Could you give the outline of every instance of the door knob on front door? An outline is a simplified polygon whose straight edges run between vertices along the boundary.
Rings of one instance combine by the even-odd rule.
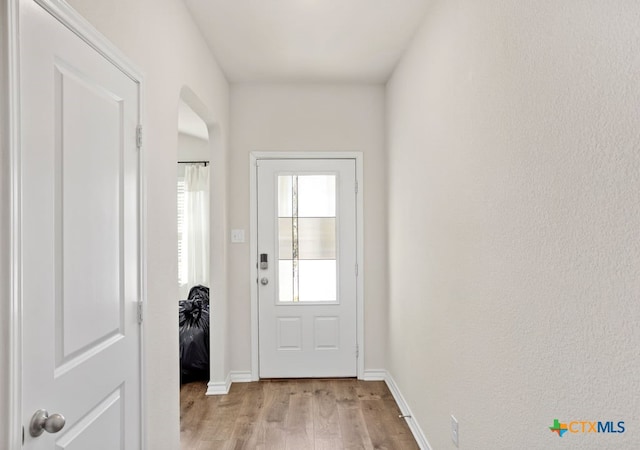
[[[264,277],[260,279],[260,281],[263,286],[264,286],[268,285],[269,281],[268,278]]]
[[[61,414],[53,414],[49,416],[47,410],[41,409],[34,413],[31,420],[29,429],[31,437],[39,437],[45,430],[49,433],[57,433],[64,427],[66,420]]]

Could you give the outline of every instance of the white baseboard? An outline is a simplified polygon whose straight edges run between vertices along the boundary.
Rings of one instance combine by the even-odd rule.
[[[228,394],[232,384],[233,383],[249,382],[253,381],[251,371],[232,371],[227,374],[225,381],[218,382],[210,381],[208,384],[206,395],[224,395]]]
[[[224,395],[228,394],[232,382],[231,379],[231,374],[229,373],[226,378],[225,381],[221,381],[217,382],[211,381],[208,383],[208,387],[206,395]]]
[[[231,374],[229,373],[224,381],[209,381],[209,384],[207,384],[207,395],[224,395],[228,394],[231,387]]]
[[[387,377],[387,371],[385,370],[365,370],[364,375],[362,379],[364,381],[385,381]]]
[[[241,383],[254,381],[252,377],[252,375],[251,371],[233,371],[231,372],[230,373],[230,378],[232,383],[236,382],[237,383]]]
[[[405,419],[417,443],[422,450],[430,450],[432,449],[427,440],[420,426],[414,418],[410,408],[399,389],[392,376],[384,370],[385,374],[384,382],[385,381],[403,415],[407,416]]]

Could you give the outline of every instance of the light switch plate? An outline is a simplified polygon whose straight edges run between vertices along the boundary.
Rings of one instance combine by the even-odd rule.
[[[243,229],[233,229],[231,232],[231,243],[244,243],[245,241],[245,230]]]

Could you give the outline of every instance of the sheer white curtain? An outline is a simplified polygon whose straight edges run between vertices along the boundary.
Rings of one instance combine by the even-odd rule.
[[[189,288],[198,284],[209,286],[209,168],[203,164],[190,164],[185,167],[184,204],[184,210],[185,244],[183,249],[185,266],[183,274],[187,277],[181,277],[181,281],[185,282]]]

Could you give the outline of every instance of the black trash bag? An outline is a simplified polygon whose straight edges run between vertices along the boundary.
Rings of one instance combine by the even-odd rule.
[[[188,295],[188,300],[195,300],[200,299],[208,305],[209,303],[209,288],[205,286],[201,285],[196,285],[191,288]]]
[[[198,380],[209,380],[209,319],[208,288],[207,290],[207,299],[198,298],[194,300],[183,300],[179,302],[179,333],[180,351],[181,383]]]

